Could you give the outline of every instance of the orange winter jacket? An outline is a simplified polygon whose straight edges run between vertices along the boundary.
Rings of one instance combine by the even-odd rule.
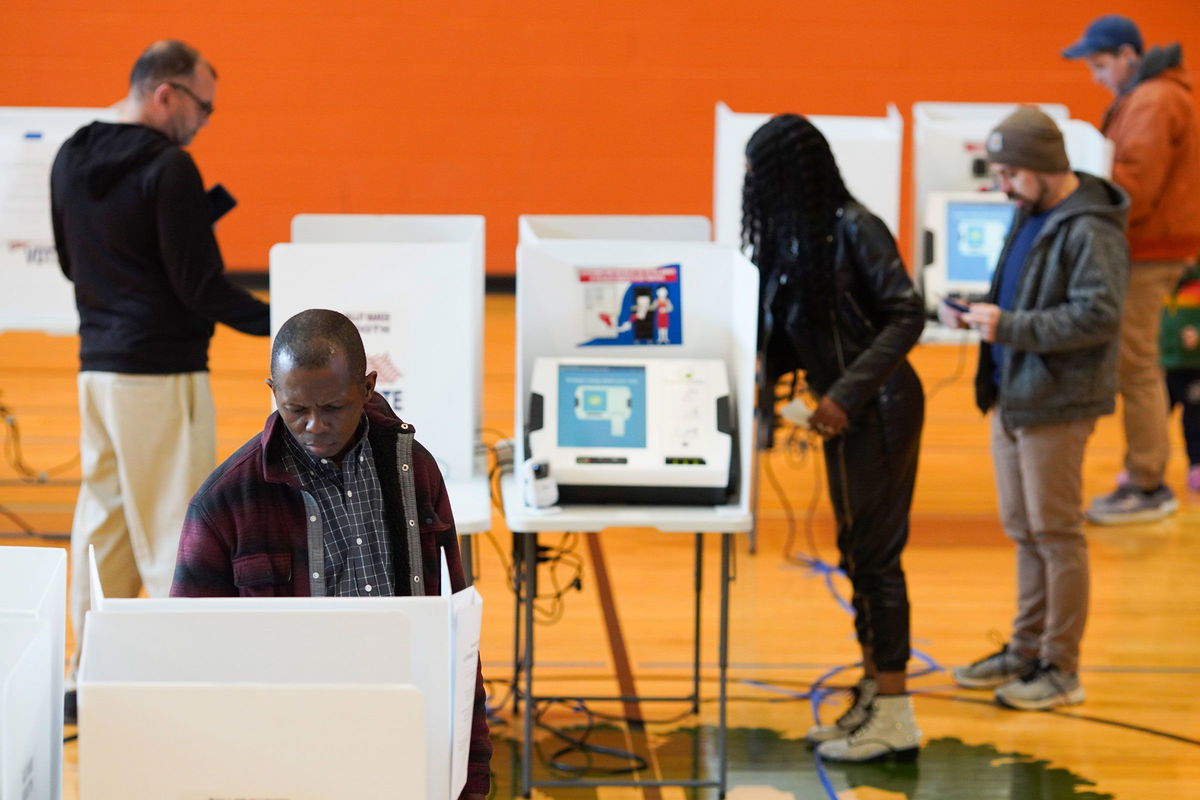
[[[1167,67],[1145,77],[1116,99],[1104,118],[1103,132],[1114,144],[1113,180],[1129,194],[1131,202],[1127,233],[1133,261],[1172,260],[1190,260],[1200,249],[1200,121],[1192,98],[1190,81],[1181,63],[1177,45],[1164,51],[1147,53],[1147,61],[1156,55],[1168,55]]]

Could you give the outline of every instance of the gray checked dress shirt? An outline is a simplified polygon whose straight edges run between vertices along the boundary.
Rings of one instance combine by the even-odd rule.
[[[283,456],[284,466],[317,501],[323,520],[323,543],[326,596],[390,596],[394,595],[392,546],[384,517],[382,491],[367,433],[368,423],[365,415],[356,436],[358,441],[344,456],[340,464],[331,459],[315,458],[287,434]]]

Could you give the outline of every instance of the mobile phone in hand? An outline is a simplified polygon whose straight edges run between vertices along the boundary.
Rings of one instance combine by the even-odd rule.
[[[951,308],[960,312],[965,313],[970,311],[970,306],[959,298],[953,297],[945,297],[942,302]]]

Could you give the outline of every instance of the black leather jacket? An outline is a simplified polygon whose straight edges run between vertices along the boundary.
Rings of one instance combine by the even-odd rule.
[[[792,287],[798,284],[794,277],[790,281],[785,270],[762,276],[764,306],[775,310],[763,332],[764,373],[770,384],[787,372],[804,368],[809,386],[837,402],[851,418],[864,409],[918,341],[925,322],[923,304],[896,249],[895,241],[883,222],[857,202],[848,202],[838,211],[837,241],[834,271],[834,302],[828,310],[829,319],[807,321]]]

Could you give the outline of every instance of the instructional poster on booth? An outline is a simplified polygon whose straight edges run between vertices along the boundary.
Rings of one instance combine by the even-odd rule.
[[[682,340],[681,268],[678,263],[656,267],[634,268],[587,267],[577,269],[582,297],[583,321],[583,340],[579,346],[680,345]]]

